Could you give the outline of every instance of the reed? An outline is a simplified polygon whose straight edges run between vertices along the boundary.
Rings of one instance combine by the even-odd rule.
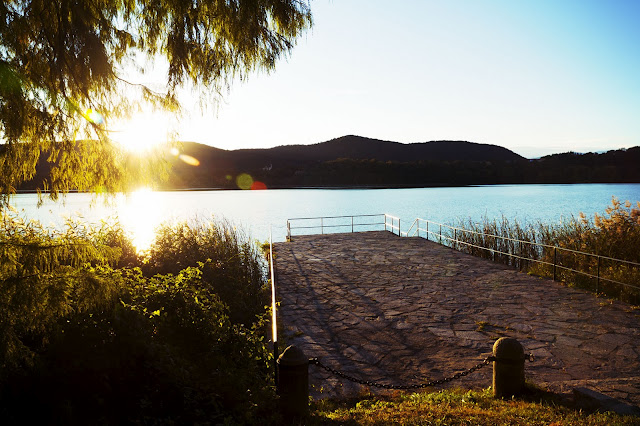
[[[458,221],[456,227],[461,229],[448,231],[448,238],[456,238],[459,242],[451,244],[461,251],[509,265],[530,273],[558,280],[574,286],[594,291],[599,294],[636,304],[640,303],[640,267],[635,264],[640,263],[640,201],[635,207],[629,201],[622,203],[614,197],[611,204],[603,214],[595,214],[592,219],[581,213],[557,224],[551,224],[540,222],[524,225],[515,220],[511,221],[503,216],[500,220],[484,218],[479,224],[468,219]]]

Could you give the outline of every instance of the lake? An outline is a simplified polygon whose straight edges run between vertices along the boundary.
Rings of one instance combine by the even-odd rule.
[[[406,231],[416,217],[444,223],[456,223],[459,218],[470,218],[474,221],[481,221],[483,217],[516,219],[523,223],[541,221],[553,224],[582,212],[592,217],[594,213],[604,213],[613,196],[621,200],[640,201],[640,184],[574,184],[570,185],[494,185],[446,188],[368,189],[304,189],[241,191],[187,191],[165,192],[141,191],[115,197],[109,205],[89,194],[69,194],[63,203],[46,202],[38,209],[36,194],[17,194],[11,203],[25,218],[40,220],[43,224],[59,227],[66,217],[79,218],[92,223],[117,218],[132,235],[138,247],[145,247],[152,241],[154,228],[163,221],[199,217],[225,218],[245,230],[253,238],[262,241],[268,240],[270,226],[275,241],[284,241],[286,234],[286,222],[287,218],[387,213],[402,218],[402,230]]]

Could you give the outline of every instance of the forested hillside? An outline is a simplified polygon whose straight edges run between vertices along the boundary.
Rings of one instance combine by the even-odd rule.
[[[189,188],[237,188],[236,176],[247,173],[253,180],[263,182],[267,188],[330,187],[360,186],[367,187],[399,187],[448,186],[478,184],[545,183],[640,182],[640,147],[597,154],[591,153],[585,154],[569,153],[552,155],[533,160],[527,159],[503,147],[460,141],[443,141],[414,144],[403,144],[351,136],[313,145],[283,146],[267,149],[225,151],[194,143],[183,143],[183,152],[201,162],[195,167],[174,159],[172,176],[166,186],[170,189]]]
[[[293,145],[262,149],[224,150],[193,142],[182,142],[179,155],[167,157],[172,165],[168,180],[161,184],[160,189],[222,188],[227,189],[247,188],[251,186],[239,184],[238,177],[243,175],[250,182],[260,182],[259,188],[333,187],[413,187],[485,184],[564,183],[611,183],[640,182],[640,147],[599,153],[569,153],[549,155],[538,159],[527,159],[503,147],[463,141],[441,141],[407,144],[353,136],[346,136],[329,141],[311,145]],[[35,189],[42,186],[42,177],[48,174],[48,166],[43,155],[36,178],[19,189]]]

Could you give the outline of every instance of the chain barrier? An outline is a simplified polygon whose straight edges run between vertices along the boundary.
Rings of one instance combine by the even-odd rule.
[[[495,359],[492,357],[487,357],[486,359],[465,371],[456,373],[453,376],[418,384],[406,385],[397,385],[381,383],[360,379],[346,374],[342,372],[327,366],[321,363],[318,358],[313,358],[309,360],[310,364],[315,365],[335,375],[343,378],[352,382],[367,386],[393,390],[409,390],[420,389],[450,382],[468,375],[490,364]]]
[[[497,358],[494,356],[489,356],[481,362],[466,370],[455,374],[449,377],[418,384],[404,385],[397,385],[381,383],[360,379],[346,374],[340,371],[325,365],[317,358],[313,358],[309,359],[309,364],[318,366],[328,372],[352,382],[371,387],[375,387],[392,390],[412,390],[425,388],[439,385],[459,379],[468,375],[488,365],[492,362],[511,363],[518,362],[518,360],[510,360]],[[533,353],[524,356],[524,360],[534,361]]]

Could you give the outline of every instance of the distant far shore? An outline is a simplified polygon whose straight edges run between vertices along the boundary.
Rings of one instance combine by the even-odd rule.
[[[193,142],[183,142],[180,156],[168,158],[169,172],[166,180],[157,184],[157,190],[174,191],[210,191],[240,189],[376,189],[454,187],[489,185],[603,183],[640,183],[640,146],[598,154],[594,153],[580,154],[571,152],[544,157],[534,160],[526,159],[500,146],[460,141],[438,141],[414,144],[403,144],[359,137],[351,135],[314,145],[286,146],[264,149],[226,151]],[[35,178],[21,186],[19,193],[44,187],[52,165],[43,156]],[[193,158],[186,163],[184,158]]]
[[[295,189],[304,190],[352,190],[375,189],[407,189],[430,188],[454,188],[484,186],[519,185],[591,185],[600,185],[604,184],[621,185],[627,184],[632,185],[640,183],[640,182],[560,182],[556,183],[497,183],[487,184],[483,183],[473,184],[448,184],[410,185],[355,185],[333,186],[280,186],[264,188],[268,190],[291,190]],[[243,190],[239,188],[221,187],[197,187],[195,188],[163,188],[153,189],[153,191],[162,192],[194,192],[217,191],[226,191]],[[24,190],[17,190],[15,194],[37,194],[38,190],[26,189]],[[69,193],[92,193],[87,191],[70,190]],[[41,194],[47,194],[50,192],[42,190]]]

